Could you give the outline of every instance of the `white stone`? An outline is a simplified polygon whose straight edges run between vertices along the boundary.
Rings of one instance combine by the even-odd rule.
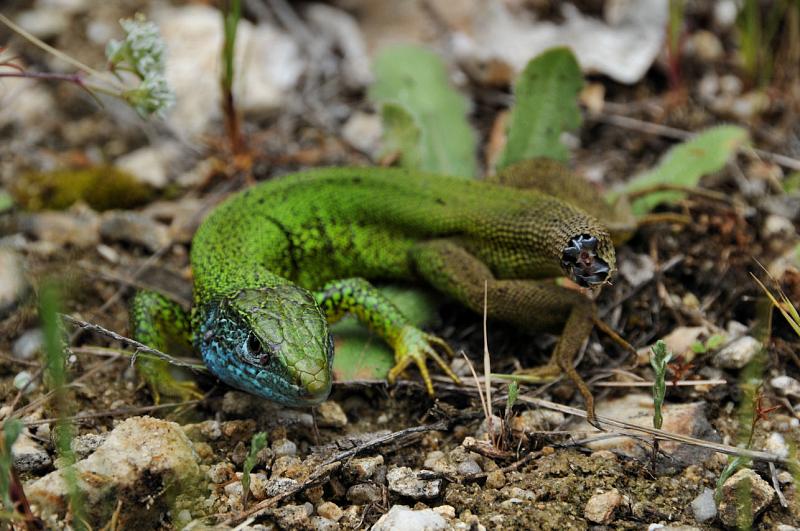
[[[761,350],[762,346],[758,340],[751,336],[744,336],[735,340],[719,351],[713,358],[712,363],[715,367],[727,369],[740,369],[746,366],[756,355]]]
[[[197,5],[157,9],[153,18],[159,25],[167,47],[166,76],[176,95],[176,104],[168,116],[168,122],[180,137],[193,138],[205,132],[211,123],[221,120],[221,90],[219,81],[221,69],[221,50],[224,38],[221,13],[212,7]],[[298,46],[291,36],[273,27],[262,24],[255,26],[243,19],[238,26],[235,57],[235,95],[240,111],[252,112],[278,111],[283,106],[305,68]]]
[[[170,175],[170,166],[181,156],[181,151],[177,144],[172,142],[168,142],[153,146],[147,146],[128,153],[116,159],[114,163],[116,167],[130,174],[140,181],[156,188],[162,188],[168,184]]]
[[[21,433],[12,446],[12,456],[15,469],[20,472],[35,472],[48,468],[52,465],[52,461],[48,453],[39,443],[35,441],[25,433]]]
[[[372,526],[371,531],[443,531],[449,528],[445,519],[433,509],[415,510],[403,505],[395,505]]]
[[[123,508],[120,517],[126,520],[130,518],[145,527],[156,526],[161,513],[151,510],[151,505],[141,500],[160,496],[171,485],[198,485],[203,483],[197,457],[189,440],[177,424],[149,417],[132,417],[118,424],[103,443],[91,456],[72,465],[78,478],[91,478],[78,480],[77,487],[87,505],[87,513],[92,515],[91,525],[97,527],[109,521],[118,501]],[[63,468],[45,476],[27,485],[26,492],[31,502],[36,504],[44,514],[62,515],[67,505],[68,491]]]
[[[719,516],[723,524],[728,527],[734,527],[742,517],[748,520],[753,520],[759,513],[767,508],[777,495],[770,485],[751,469],[746,468],[738,471],[723,484],[722,491],[722,498],[718,506]],[[743,503],[742,497],[744,492],[749,492],[749,503]],[[743,516],[739,513],[746,508],[750,513]]]
[[[58,8],[53,8],[41,7],[36,9],[31,10],[20,13],[16,18],[16,23],[31,34],[41,39],[48,39],[56,36],[66,31],[70,23],[70,17],[68,12]]]
[[[320,3],[314,3],[306,11],[306,17],[311,26],[327,39],[341,52],[343,59],[340,69],[345,84],[352,89],[362,88],[372,81],[372,76],[366,44],[357,21],[345,11]]]
[[[779,456],[783,458],[788,458],[790,450],[782,434],[777,432],[772,432],[767,439],[764,450],[768,452]]]
[[[355,111],[344,125],[342,129],[342,135],[345,141],[354,147],[367,154],[375,160],[381,148],[381,138],[383,133],[380,115]]]
[[[770,385],[774,388],[783,396],[800,397],[800,381],[785,375],[781,375],[770,380]]]
[[[41,350],[43,343],[43,335],[41,329],[36,328],[24,332],[14,343],[12,350],[12,354],[16,359],[28,361],[34,359]]]
[[[420,479],[415,471],[408,467],[394,467],[387,474],[387,479],[389,490],[397,494],[415,499],[431,499],[440,495],[442,484],[442,479]]]
[[[0,315],[14,308],[28,290],[29,286],[24,274],[24,267],[23,260],[19,254],[9,249],[0,248]],[[17,356],[15,345],[15,356]]]
[[[715,517],[717,513],[717,510],[714,498],[714,490],[707,487],[691,502],[691,506],[695,520],[702,523],[707,521]]]

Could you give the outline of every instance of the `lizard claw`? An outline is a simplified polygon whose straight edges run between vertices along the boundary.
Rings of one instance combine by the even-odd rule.
[[[204,396],[194,381],[177,379],[170,371],[170,366],[165,362],[161,360],[147,360],[140,358],[138,362],[139,371],[150,390],[155,404],[160,404],[162,396],[170,397],[182,402],[193,400],[200,399]]]
[[[396,365],[390,370],[387,376],[387,380],[391,385],[400,374],[404,372],[412,362],[416,364],[420,372],[428,394],[433,397],[435,393],[426,362],[428,358],[432,359],[456,384],[461,385],[460,379],[451,369],[447,363],[436,350],[436,346],[451,357],[454,355],[452,350],[448,344],[440,338],[424,332],[413,326],[404,326],[392,344],[395,354]]]

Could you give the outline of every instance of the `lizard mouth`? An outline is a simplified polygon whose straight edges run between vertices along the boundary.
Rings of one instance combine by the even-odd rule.
[[[581,234],[570,239],[562,254],[562,266],[569,275],[571,279],[582,287],[592,287],[604,283],[608,278],[610,270],[608,263],[598,256],[596,252],[598,244],[598,239],[588,234]]]

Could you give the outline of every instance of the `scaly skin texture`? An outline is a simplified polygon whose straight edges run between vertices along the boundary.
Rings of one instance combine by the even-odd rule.
[[[409,280],[424,282],[482,313],[485,284],[488,294],[487,315],[536,331],[563,332],[550,363],[539,373],[550,375],[563,369],[578,387],[592,413],[591,392],[572,366],[572,359],[591,329],[595,305],[581,294],[555,285],[550,279],[567,274],[587,286],[602,283],[615,270],[615,254],[609,233],[595,218],[566,201],[533,190],[541,180],[541,172],[506,172],[506,186],[392,169],[338,168],[304,172],[259,185],[229,198],[206,219],[193,240],[191,259],[196,284],[191,322],[192,340],[212,372],[235,387],[290,405],[314,404],[326,398],[330,388],[331,342],[326,324],[352,312],[395,349],[397,365],[390,375],[391,380],[413,361],[422,370],[429,392],[433,392],[424,363],[430,356],[457,381],[435,350],[450,351],[442,341],[410,326],[404,316],[364,279]],[[140,338],[152,343],[159,311],[149,318],[136,311],[134,324]],[[172,316],[176,309],[157,295],[142,293],[133,305],[157,307],[162,315]]]

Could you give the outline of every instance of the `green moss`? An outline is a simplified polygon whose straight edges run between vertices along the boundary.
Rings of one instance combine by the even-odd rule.
[[[94,209],[100,211],[116,208],[131,208],[148,202],[155,194],[153,188],[139,181],[128,173],[107,165],[103,165],[82,169],[64,169],[47,172],[32,172],[24,174],[12,185],[10,191],[16,201],[27,210],[64,209],[81,200],[85,202]]]

